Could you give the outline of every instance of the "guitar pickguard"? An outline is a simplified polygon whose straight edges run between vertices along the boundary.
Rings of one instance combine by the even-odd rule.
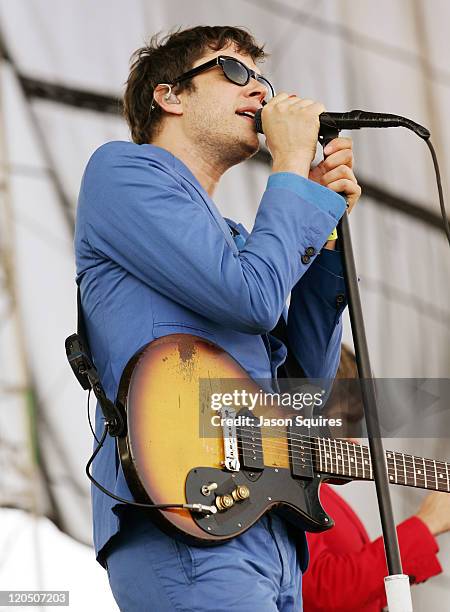
[[[319,478],[311,480],[299,480],[293,479],[289,470],[267,467],[259,473],[256,482],[254,473],[242,470],[234,473],[219,469],[204,467],[196,467],[188,473],[186,481],[186,498],[188,503],[199,503],[213,506],[217,497],[230,494],[240,485],[247,486],[250,492],[249,498],[237,501],[228,509],[209,515],[203,515],[193,512],[192,517],[195,522],[203,531],[214,536],[231,537],[243,532],[251,526],[266,512],[272,508],[282,508],[285,516],[298,527],[311,531],[322,531],[332,527],[333,521],[324,511],[318,499]],[[207,496],[202,493],[202,487],[211,483],[218,484]]]

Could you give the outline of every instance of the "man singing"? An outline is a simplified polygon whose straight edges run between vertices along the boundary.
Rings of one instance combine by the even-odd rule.
[[[350,212],[361,194],[353,172],[352,142],[338,137],[326,147],[327,160],[312,170],[323,104],[285,93],[275,95],[273,86],[256,65],[265,55],[249,33],[236,27],[194,27],[153,41],[135,53],[125,92],[124,107],[133,142],[109,142],[98,149],[89,161],[80,190],[75,238],[77,271],[90,346],[107,395],[114,399],[124,366],[137,349],[156,338],[175,333],[193,334],[211,340],[235,358],[253,379],[275,378],[286,357],[286,347],[271,334],[291,297],[286,326],[291,349],[307,377],[334,377],[339,360],[341,337],[341,315],[345,305],[345,290],[334,228],[347,207]],[[205,611],[266,612],[301,610],[301,574],[307,563],[306,539],[271,511],[240,537],[213,547],[188,546],[159,531],[145,511],[121,504],[93,488],[94,542],[99,562],[107,568],[112,591],[121,610],[131,612]],[[237,223],[223,219],[211,198],[224,171],[256,154],[259,145],[253,115],[264,106],[262,121],[273,164],[251,234]],[[131,500],[112,437],[108,436],[94,464],[94,476],[107,490]],[[97,410],[97,433],[103,430],[102,414]]]

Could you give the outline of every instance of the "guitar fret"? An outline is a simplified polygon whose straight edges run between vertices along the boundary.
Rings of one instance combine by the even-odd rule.
[[[362,448],[361,451],[362,460],[363,468],[363,475],[365,479],[369,478],[370,480],[370,464],[369,467],[369,476],[366,476],[366,469],[367,471],[366,465],[368,465],[368,461],[366,458],[366,448]]]
[[[349,447],[350,443],[348,442],[346,442],[347,451],[348,459],[349,471],[349,475],[352,476],[351,467],[350,454]]]
[[[386,458],[387,470],[389,478],[389,481],[392,481],[394,477],[390,471],[389,463],[389,459],[392,459],[392,453],[388,452],[387,454],[386,452]]]
[[[333,440],[335,449],[336,465],[336,471],[338,475],[339,473],[339,458],[340,458],[337,447],[337,441],[335,440]]]
[[[331,439],[328,438],[328,442],[330,457],[330,472],[333,473],[333,461],[332,454],[331,443]]]
[[[362,478],[365,479],[365,473],[364,462],[363,449],[361,445],[360,448],[361,459],[362,473]]]
[[[371,460],[370,451],[369,447],[366,448],[367,454],[367,462],[369,466],[369,477],[372,481],[373,477],[373,469]]]
[[[388,478],[390,483],[416,487],[450,492],[450,463],[409,455],[401,452],[385,451]],[[355,444],[341,439],[321,438],[315,438],[318,451],[315,461],[316,468],[320,473],[324,473],[340,475],[355,479],[373,480],[373,468],[369,447]]]
[[[444,468],[446,465],[444,462],[438,461],[436,463],[438,471],[438,490],[447,491],[445,479],[446,479],[446,474],[444,474]]]
[[[346,472],[344,460],[344,454],[343,441],[341,440],[339,440],[340,445],[340,449],[342,460],[342,465],[343,475],[346,475]]]
[[[355,467],[356,477],[358,477],[358,467],[356,451],[356,444],[353,444],[354,455],[355,461]]]
[[[404,473],[402,473],[401,464],[404,458],[402,453],[397,453],[398,457],[399,464],[398,467],[398,483],[402,484],[406,484],[405,479]]]
[[[423,474],[423,470],[422,467],[419,469],[417,469],[417,474],[418,486],[422,488],[426,488],[426,474]],[[416,461],[418,461],[422,458],[416,457]],[[422,460],[422,466],[423,464],[423,458]]]

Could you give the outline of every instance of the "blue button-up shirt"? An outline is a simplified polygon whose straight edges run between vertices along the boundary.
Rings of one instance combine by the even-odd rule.
[[[268,351],[264,339],[276,324],[291,293],[287,324],[290,344],[307,377],[334,377],[339,359],[343,302],[336,308],[336,295],[345,292],[338,253],[321,249],[345,209],[344,199],[324,187],[291,173],[278,173],[270,176],[260,204],[252,233],[235,224],[244,241],[237,246],[224,219],[209,196],[188,168],[168,151],[152,145],[138,145],[127,142],[111,142],[100,147],[91,157],[83,177],[78,204],[75,239],[77,273],[89,341],[95,364],[108,397],[115,398],[121,374],[127,362],[139,348],[156,338],[173,333],[195,334],[214,341],[238,361],[252,378],[272,378],[285,357],[287,348],[275,340]],[[108,436],[94,464],[94,476],[104,487],[122,497],[132,499],[119,462],[114,440]],[[94,487],[93,492],[94,544],[100,560],[103,547],[120,527],[116,502]],[[104,429],[101,414],[97,409],[96,426],[98,435]]]

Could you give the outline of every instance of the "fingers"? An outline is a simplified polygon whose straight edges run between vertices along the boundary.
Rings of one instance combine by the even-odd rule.
[[[331,190],[337,193],[342,193],[347,196],[348,210],[349,214],[361,195],[361,189],[354,174],[352,169],[346,165],[340,165],[327,172],[320,177],[320,183]]]
[[[304,108],[317,105],[315,109],[310,109],[318,112],[318,114],[325,111],[325,107],[320,103],[310,99],[304,99],[294,94],[288,94],[285,92],[281,92],[269,101],[265,106],[266,107],[277,106],[281,110],[294,106],[300,108]]]
[[[280,92],[272,98],[269,101],[264,107],[265,108],[266,108],[277,105],[278,104],[282,101],[287,99],[291,95],[284,92]]]
[[[262,112],[262,121],[267,144],[273,159],[273,167],[278,171],[288,171],[295,172],[306,178],[309,174],[311,163],[314,158],[317,146],[319,126],[319,116],[324,110],[323,104],[309,99],[305,99],[282,92],[273,98],[264,108]]]
[[[310,99],[303,99],[296,96],[288,99],[284,104],[288,103],[289,107],[301,109],[307,109],[318,116],[326,110],[324,105],[320,102],[314,101]]]
[[[335,152],[331,154],[319,164],[323,171],[328,171],[341,165],[346,165],[350,168],[354,167],[353,166],[354,158],[352,148],[341,148]]]
[[[329,186],[329,184],[336,180],[343,179],[348,179],[356,183],[357,181],[353,171],[350,167],[344,164],[337,165],[338,166],[323,174],[320,181],[324,186]]]
[[[338,137],[329,142],[324,149],[324,154],[328,156],[340,150],[345,149],[352,149],[353,145],[352,139],[347,137]]]
[[[348,196],[353,196],[358,195],[358,198],[361,194],[361,187],[356,183],[348,179],[339,179],[332,182],[327,185],[327,188],[337,193],[343,193]]]
[[[349,215],[352,211],[352,210],[358,201],[361,195],[361,187],[356,183],[348,179],[340,179],[328,184],[327,187],[331,190],[337,193],[341,194],[345,194],[346,198],[347,206],[347,211]]]
[[[335,192],[345,194],[348,206],[347,211],[349,214],[361,196],[361,188],[358,183],[353,171],[353,165],[354,161],[353,152],[353,142],[351,138],[338,137],[332,140],[324,149],[324,154],[328,156],[315,168],[311,171],[311,178],[326,187]]]

